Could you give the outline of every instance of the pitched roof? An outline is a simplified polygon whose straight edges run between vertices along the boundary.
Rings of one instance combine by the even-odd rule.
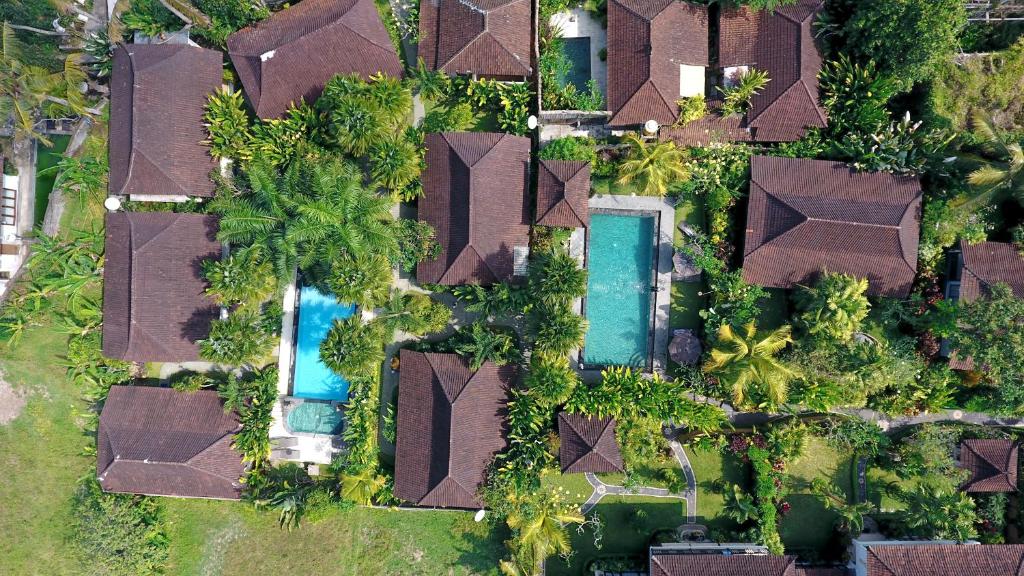
[[[708,22],[707,7],[673,0],[608,0],[607,66],[608,70],[608,103],[612,116],[609,123],[614,126],[640,125],[652,119],[663,125],[669,125],[676,121],[679,111],[676,102],[680,97],[680,65],[708,66]]]
[[[420,33],[419,54],[430,69],[443,71],[451,75],[471,73],[483,76],[516,78],[531,74],[532,8],[529,0],[423,0],[420,5]]]
[[[1012,492],[1017,490],[1018,465],[1018,445],[1009,439],[969,439],[961,443],[960,466],[971,472],[971,476],[964,486],[964,490],[971,493],[1004,492]]]
[[[615,434],[615,420],[609,417],[599,418],[564,412],[558,414],[558,431],[560,439],[559,454],[563,473],[576,473],[589,472],[594,473],[623,471],[623,462]]]
[[[771,142],[796,140],[804,135],[806,127],[824,127],[827,122],[824,110],[819,103],[817,76],[822,65],[821,53],[816,45],[812,28],[816,13],[823,4],[823,0],[799,0],[795,5],[779,7],[775,10],[723,9],[720,21],[719,44],[719,64],[723,67],[747,66],[766,71],[770,80],[764,90],[753,98],[746,117],[746,125],[751,130],[754,140]]]
[[[238,499],[242,486],[239,480],[245,469],[241,454],[232,449],[233,436],[241,428],[234,413],[225,414],[217,393],[213,391],[181,392],[166,388],[135,386],[112,386],[100,414],[97,442],[97,476],[104,491],[171,496]]]
[[[736,554],[732,555],[714,554],[671,554],[659,554],[653,549],[650,558],[650,576],[799,576],[799,572],[795,565],[796,556],[780,556],[753,554]]]
[[[1024,259],[1013,244],[994,242],[984,242],[972,245],[964,243],[961,247],[963,264],[959,296],[960,300],[970,302],[987,293],[991,287],[1000,283],[1009,285],[1016,297],[1024,297]]]
[[[516,370],[510,365],[500,367],[488,361],[475,372],[470,369],[466,360],[455,354],[427,353],[402,350],[400,354],[400,376],[395,471],[395,496],[422,506],[461,508],[477,508],[483,505],[475,493],[485,478],[486,469],[495,455],[507,447],[507,405]]]
[[[588,202],[590,190],[590,167],[588,162],[572,161],[542,160],[539,164],[537,195],[536,223],[541,225],[570,228],[585,227],[589,224]]]
[[[869,282],[868,294],[904,297],[909,292],[916,271],[922,189],[917,178],[880,173],[857,173],[841,162],[756,156],[752,160],[752,170],[742,277],[748,282],[769,287],[788,288],[811,282],[823,271],[866,277]]]
[[[419,201],[419,219],[434,228],[441,250],[438,258],[417,264],[417,277],[419,281],[451,285],[474,283],[487,285],[510,279],[514,272],[514,247],[529,245],[529,180],[530,142],[528,138],[496,133],[470,133],[455,132],[426,135],[426,167],[422,175],[424,194]]]
[[[203,116],[208,97],[222,85],[222,57],[219,52],[185,45],[131,44],[117,46],[113,53],[110,92],[111,105],[109,128],[109,192],[115,195],[154,196],[188,196],[211,197],[215,186],[208,175],[218,166],[203,143],[207,136],[203,122]]]
[[[319,97],[325,84],[336,75],[357,74],[365,79],[377,73],[398,77],[402,77],[402,66],[389,35],[372,0],[304,0],[250,27],[235,32],[227,40],[228,51],[244,87],[247,98],[258,116],[265,118],[279,117],[292,104],[303,100],[310,104]]]
[[[201,270],[202,261],[221,257],[221,245],[215,238],[219,220],[213,216],[164,212],[134,213],[107,213],[103,298],[103,354],[107,357],[141,362],[158,361],[178,362],[199,359],[197,341],[208,336],[211,321],[219,315],[219,308],[204,294],[207,284]]]
[[[867,576],[991,576],[997,574],[1007,576],[1024,576],[1024,545],[949,544],[945,545],[895,545],[867,546]]]

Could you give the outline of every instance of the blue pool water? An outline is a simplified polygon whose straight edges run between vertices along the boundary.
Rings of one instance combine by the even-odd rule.
[[[651,295],[650,291],[653,266],[655,217],[649,216],[617,215],[597,213],[590,217],[588,265],[589,275],[586,303],[586,314],[589,325],[583,353],[583,363],[590,365],[621,365],[641,367],[646,365],[648,356],[648,336],[650,328]]]
[[[295,353],[295,364],[292,395],[304,398],[332,400],[346,400],[348,395],[348,381],[334,373],[320,361],[319,349],[334,321],[350,317],[355,311],[355,306],[339,304],[334,297],[325,295],[313,287],[307,286],[301,288],[299,300],[298,319]]]

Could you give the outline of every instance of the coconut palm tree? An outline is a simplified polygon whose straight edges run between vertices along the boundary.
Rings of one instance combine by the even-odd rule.
[[[792,342],[790,326],[786,325],[767,333],[759,332],[754,321],[747,323],[738,333],[728,323],[719,328],[718,337],[710,358],[704,365],[704,370],[718,376],[724,384],[732,389],[733,402],[738,406],[746,406],[752,392],[765,397],[771,406],[777,406],[785,402],[788,383],[796,373],[775,357]]]
[[[377,317],[388,324],[392,330],[398,330],[417,335],[425,335],[443,331],[452,317],[452,309],[440,302],[432,300],[429,295],[411,292],[402,293],[395,290],[382,313]]]
[[[977,190],[976,194],[967,205],[988,204],[999,194],[1008,193],[1024,206],[1024,150],[1019,142],[1007,144],[988,112],[976,110],[973,116],[973,124],[975,133],[979,138],[985,158],[981,159],[982,165],[973,171],[968,177],[968,182]]]
[[[618,183],[623,184],[637,183],[639,194],[650,196],[664,196],[667,192],[668,185],[676,181],[688,178],[689,172],[684,162],[686,157],[685,152],[677,148],[673,142],[669,141],[646,143],[637,134],[630,134],[626,139],[630,149],[625,161],[620,165]]]
[[[338,301],[358,306],[367,309],[373,309],[385,303],[389,299],[392,276],[392,269],[388,259],[378,255],[360,255],[355,257],[347,256],[332,264],[328,284]]]
[[[926,478],[917,482],[914,486],[908,489],[895,487],[890,489],[894,497],[906,505],[902,515],[903,522],[913,535],[933,539],[952,539],[958,541],[965,541],[975,536],[976,508],[974,501],[965,493],[952,487],[943,485],[943,481]]]
[[[824,336],[841,341],[849,341],[854,333],[860,330],[861,323],[866,317],[871,307],[865,294],[869,284],[866,278],[856,278],[850,275],[825,273],[814,287],[806,287],[796,296],[804,311],[799,318],[810,334]]]
[[[559,489],[547,492],[543,492],[523,503],[507,517],[507,524],[514,532],[514,548],[525,552],[523,557],[531,559],[539,566],[545,559],[554,554],[567,554],[572,550],[567,529],[568,525],[584,523],[585,519],[578,509],[566,502]]]
[[[375,469],[369,467],[359,472],[342,474],[340,480],[340,495],[343,500],[354,502],[355,504],[367,506],[372,505],[374,496],[384,487],[386,480],[383,476],[377,474]]]
[[[725,510],[727,515],[739,524],[741,524],[757,518],[758,512],[752,496],[748,494],[737,484],[732,484],[730,488],[725,490],[723,494]]]
[[[349,380],[366,374],[378,368],[384,361],[384,335],[381,322],[364,323],[357,314],[342,321],[337,319],[320,346],[320,357],[326,366],[339,375]]]
[[[395,135],[382,140],[374,145],[371,149],[369,158],[370,162],[370,174],[376,183],[392,192],[396,192],[404,188],[420,176],[421,168],[421,160],[419,152],[415,144],[402,135]]]

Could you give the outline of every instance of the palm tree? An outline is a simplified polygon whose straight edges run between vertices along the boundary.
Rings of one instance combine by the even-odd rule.
[[[797,297],[805,311],[799,318],[811,335],[822,335],[841,341],[848,341],[860,328],[870,309],[870,305],[865,294],[868,287],[867,278],[857,278],[844,274],[833,274],[825,273],[815,287],[804,287]]]
[[[373,103],[361,99],[349,98],[341,101],[334,110],[332,114],[332,125],[336,132],[338,144],[346,152],[357,157],[365,155],[372,146],[383,138],[388,130],[387,122],[382,113]]]
[[[219,386],[217,391],[219,396],[223,402],[224,413],[239,412],[243,410],[247,396],[246,385],[233,372],[229,372],[226,381]]]
[[[367,506],[372,505],[374,496],[384,487],[386,480],[383,476],[377,474],[373,468],[369,467],[357,473],[342,473],[341,478],[340,496],[344,500]]]
[[[537,313],[534,329],[534,351],[546,357],[555,357],[567,355],[571,350],[582,346],[588,325],[586,320],[570,308],[559,306],[552,307],[544,306]]]
[[[320,357],[326,366],[339,375],[349,380],[370,373],[384,362],[384,335],[379,322],[364,323],[358,315],[342,320],[337,319],[320,346]]]
[[[822,478],[815,478],[811,484],[812,492],[821,498],[826,509],[836,512],[840,517],[840,521],[844,529],[855,535],[860,534],[864,526],[864,517],[871,509],[872,505],[868,502],[850,504],[846,495],[840,488]]]
[[[968,203],[968,205],[987,204],[999,193],[1008,193],[1024,206],[1024,151],[1019,141],[1007,145],[990,115],[983,111],[977,109],[973,115],[973,123],[976,134],[981,142],[983,153],[996,159],[980,159],[984,163],[968,176],[968,182],[979,191]]]
[[[339,302],[348,303],[367,309],[373,309],[388,301],[392,277],[392,269],[390,263],[386,258],[376,255],[360,255],[356,257],[345,256],[332,265],[328,283],[331,290]]]
[[[367,89],[366,95],[369,100],[374,103],[378,111],[390,126],[397,127],[404,125],[411,115],[412,107],[412,95],[410,90],[397,78],[378,73],[372,77]]]
[[[384,310],[378,317],[389,324],[392,330],[398,330],[417,335],[425,335],[443,331],[451,318],[452,309],[440,302],[436,302],[425,294],[409,292],[403,293],[396,291],[392,295]]]
[[[277,491],[268,498],[255,501],[258,507],[264,507],[275,508],[279,510],[279,526],[290,531],[299,525],[304,512],[305,501],[309,486],[297,482],[293,484],[286,480]]]
[[[418,58],[416,68],[410,72],[410,76],[413,80],[421,96],[426,99],[436,101],[441,99],[447,94],[451,83],[449,77],[443,72],[430,70],[422,58]]]
[[[786,325],[767,333],[759,333],[753,321],[745,325],[739,334],[728,324],[723,325],[718,332],[718,339],[703,370],[718,376],[726,386],[731,386],[734,403],[738,406],[746,405],[751,392],[755,391],[765,396],[772,406],[777,406],[785,402],[788,382],[795,376],[795,372],[774,357],[792,342],[790,326]]]
[[[525,381],[527,388],[541,400],[550,406],[555,406],[565,402],[579,383],[579,378],[574,370],[570,366],[568,358],[564,357],[541,358],[531,361],[529,370]]]
[[[421,158],[416,146],[408,139],[401,135],[396,135],[382,140],[374,145],[370,153],[370,170],[371,176],[377,184],[395,193],[404,188],[419,177],[421,169]]]
[[[454,351],[463,356],[469,358],[470,368],[475,371],[479,369],[485,362],[491,361],[498,365],[504,365],[518,358],[519,354],[512,336],[506,332],[490,328],[480,322],[474,322],[469,328],[460,330],[455,337]]]
[[[965,493],[952,487],[942,485],[942,481],[931,480],[926,478],[917,482],[912,488],[891,488],[892,495],[907,506],[902,514],[903,522],[912,534],[930,539],[951,539],[963,542],[975,536],[976,509],[974,501]]]
[[[535,265],[531,267],[529,277],[529,288],[533,298],[550,305],[556,305],[569,302],[586,294],[588,278],[587,271],[581,267],[575,258],[564,252],[557,252],[543,257],[537,260]]]
[[[213,320],[208,338],[199,341],[200,356],[207,361],[235,366],[245,365],[255,362],[268,354],[273,344],[271,335],[258,327],[259,318],[251,312],[236,312],[223,319]]]
[[[523,503],[507,517],[507,524],[514,532],[515,549],[524,552],[523,557],[531,559],[539,566],[545,559],[554,554],[567,554],[572,551],[567,529],[567,525],[584,523],[585,519],[575,507],[565,502],[560,489],[548,492],[544,492]]]
[[[685,152],[679,149],[670,141],[658,142],[647,144],[637,134],[630,134],[626,139],[631,148],[626,159],[620,166],[618,184],[637,182],[639,194],[650,196],[664,196],[667,192],[668,185],[675,181],[685,179],[690,175],[684,162],[686,157]]]
[[[727,515],[739,524],[743,524],[758,517],[758,511],[752,496],[748,494],[737,484],[732,484],[730,489],[724,491],[724,504]]]
[[[203,262],[203,273],[209,283],[206,293],[220,306],[230,306],[239,305],[244,308],[256,309],[273,294],[277,287],[272,265],[263,255],[263,247],[259,245],[251,245],[236,251],[225,260],[208,260]]]

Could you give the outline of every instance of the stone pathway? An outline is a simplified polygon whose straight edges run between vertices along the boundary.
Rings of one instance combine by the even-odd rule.
[[[594,489],[591,495],[581,507],[581,512],[585,514],[595,507],[605,495],[642,496],[685,500],[687,523],[693,524],[696,520],[696,482],[694,474],[687,457],[681,445],[675,441],[671,441],[670,446],[686,477],[687,489],[681,493],[673,493],[667,489],[648,487],[629,488],[605,483],[592,473],[586,473],[585,477]]]

